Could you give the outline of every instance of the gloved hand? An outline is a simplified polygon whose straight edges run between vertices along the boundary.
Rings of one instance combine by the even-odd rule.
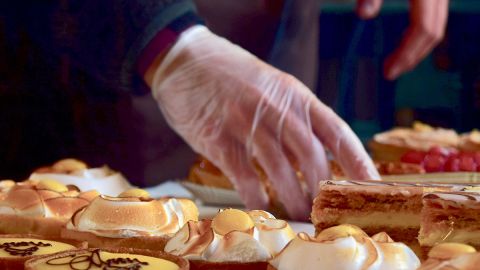
[[[448,17],[448,10],[449,0],[410,0],[410,23],[401,42],[399,47],[386,59],[384,67],[384,74],[386,78],[392,80],[397,78],[402,74],[413,69],[419,62],[429,54],[432,50],[443,38]],[[357,13],[361,18],[368,19],[375,17],[378,13],[381,7],[383,0],[357,0]]]
[[[209,159],[231,180],[248,208],[253,209],[265,209],[268,205],[268,198],[255,169],[254,160],[261,166],[291,218],[305,220],[309,217],[312,196],[316,193],[318,180],[329,179],[330,175],[323,144],[331,151],[350,177],[358,179],[379,179],[378,173],[359,140],[348,126],[329,108],[322,103],[297,79],[268,65],[241,48],[215,35],[203,26],[194,26],[183,32],[178,40],[155,69],[150,83],[155,98],[168,123],[197,152]],[[298,165],[306,180],[309,194],[305,194],[297,180],[293,162]]]

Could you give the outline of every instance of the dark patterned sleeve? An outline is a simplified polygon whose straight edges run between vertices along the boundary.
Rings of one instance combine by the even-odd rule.
[[[43,48],[53,55],[68,55],[73,63],[110,87],[123,89],[137,93],[145,89],[140,74],[159,52],[174,42],[180,33],[189,26],[201,22],[195,12],[195,6],[191,0],[58,0],[54,1],[26,1],[30,4],[19,5],[19,14],[26,17],[21,18],[28,23],[30,33]]]

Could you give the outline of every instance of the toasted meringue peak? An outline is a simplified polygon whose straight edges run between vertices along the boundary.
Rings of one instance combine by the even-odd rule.
[[[137,188],[133,188],[125,191],[119,194],[118,197],[122,198],[129,197],[148,198],[150,198],[150,194],[146,191],[142,189]]]
[[[415,269],[420,265],[420,261],[410,248],[402,243],[390,242],[391,238],[385,234],[380,234],[375,237],[379,242],[370,237],[361,230],[354,226],[345,225],[329,228],[319,237],[311,237],[303,232],[299,234],[277,255],[269,262],[278,270],[283,270],[300,269],[304,270],[325,269],[354,270],[379,270],[386,269],[390,270],[401,269]]]
[[[366,237],[367,235],[365,232],[358,227],[354,225],[348,224],[343,224],[341,225],[340,225],[328,228],[322,231],[316,236],[316,240],[321,241],[331,241],[336,239],[345,237],[354,236]]]
[[[372,236],[372,239],[377,242],[380,243],[394,243],[395,241],[385,232],[381,232]]]
[[[458,256],[464,254],[471,253],[475,253],[476,249],[473,247],[469,245],[458,243],[442,243],[435,246],[429,251],[428,256],[429,258],[433,258],[443,260],[447,260]]]
[[[73,190],[69,190],[63,185],[54,181],[28,181],[16,183],[0,200],[0,207],[3,213],[8,213],[22,216],[39,217],[56,218],[64,220],[68,220],[76,211],[89,203],[93,196],[89,192],[83,193]]]
[[[450,129],[436,128],[418,122],[413,124],[413,128],[408,128],[398,127],[385,132],[376,134],[372,140],[376,143],[396,146],[399,147],[406,147],[415,149],[428,151],[432,146],[457,147],[460,141],[460,136],[455,131]]]
[[[434,129],[433,127],[427,124],[423,123],[419,121],[414,121],[412,127],[414,131],[425,132],[433,131]]]
[[[271,258],[281,250],[295,235],[293,231],[286,221],[277,219],[269,213],[264,211],[256,210],[246,213],[240,210],[232,209],[227,209],[220,212],[211,220],[204,220],[197,222],[190,222],[186,225],[170,239],[165,248],[165,251],[178,256],[182,256],[189,259],[204,260],[215,262],[248,262],[265,261]]]
[[[129,197],[121,198],[102,195],[97,197],[86,207],[75,214],[71,221],[67,226],[68,229],[82,231],[90,232],[100,236],[116,238],[121,238],[137,236],[145,236],[149,235],[154,236],[170,235],[176,232],[189,220],[198,220],[198,210],[193,202],[186,199],[178,199],[172,198],[155,200],[135,197]]]
[[[78,195],[78,197],[83,198],[89,201],[91,201],[97,197],[101,195],[100,194],[98,191],[94,190],[90,190],[83,192]]]
[[[73,159],[66,159],[58,162],[49,167],[44,167],[36,170],[29,178],[36,181],[47,179],[54,179],[66,185],[75,185],[82,191],[94,189],[99,191],[100,193],[112,196],[116,196],[120,193],[131,188],[131,186],[122,174],[113,170],[106,166],[95,168],[89,168],[84,162]]]
[[[211,253],[209,257],[209,261],[216,262],[249,262],[266,261],[271,258],[270,252],[267,249],[267,248],[249,234],[239,231],[232,231],[224,235],[222,241],[218,241],[218,245],[216,249]]]
[[[208,248],[214,239],[214,233],[211,227],[211,220],[202,220],[197,222],[195,221],[188,221],[170,240],[165,247],[165,251],[172,254],[180,254],[188,259],[195,259],[200,260],[205,259],[203,256],[204,253]]]
[[[15,185],[15,182],[12,180],[6,179],[4,180],[0,180],[0,192],[3,191],[9,190],[9,189]]]
[[[52,165],[52,170],[56,172],[65,173],[67,173],[79,170],[87,169],[87,164],[82,161],[76,159],[70,158],[66,159],[65,159],[58,161]]]
[[[51,179],[42,179],[44,180],[40,180],[37,185],[37,189],[45,189],[54,191],[59,192],[65,192],[69,191],[66,185],[63,184],[55,180]]]
[[[253,221],[248,214],[243,211],[235,209],[225,209],[217,214],[212,221],[212,228],[217,234],[224,235],[232,231],[236,231],[247,232],[251,231],[254,226]]]
[[[275,217],[270,213],[266,211],[262,210],[251,210],[247,212],[247,213],[255,222],[259,220],[271,219],[275,219]]]

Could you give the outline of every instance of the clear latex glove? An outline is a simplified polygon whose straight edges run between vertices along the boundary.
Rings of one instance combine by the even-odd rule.
[[[303,220],[307,219],[311,209],[311,198],[316,192],[318,180],[330,178],[328,165],[323,144],[332,152],[349,176],[358,179],[379,179],[378,173],[359,140],[348,126],[329,108],[322,103],[297,79],[266,64],[241,48],[215,35],[203,26],[194,26],[184,32],[153,72],[151,83],[153,94],[169,124],[193,149],[213,162],[231,180],[248,208],[253,209],[267,209],[269,200],[251,161],[255,160],[263,169],[291,218]],[[304,175],[308,188],[307,194],[302,189],[297,179],[292,163],[298,164],[298,168]]]
[[[427,56],[438,43],[442,40],[444,35],[448,17],[448,10],[449,0],[410,0],[410,23],[398,48],[386,59],[384,67],[384,76],[388,79],[392,80],[397,78],[402,74],[413,69],[423,58]],[[383,0],[357,0],[357,13],[361,18],[368,19],[375,17],[380,10]]]

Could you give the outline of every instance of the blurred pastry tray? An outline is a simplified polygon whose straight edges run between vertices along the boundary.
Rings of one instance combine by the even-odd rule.
[[[184,180],[179,183],[196,197],[195,198],[201,200],[204,204],[211,205],[226,205],[234,207],[235,206],[243,206],[243,204],[238,193],[234,190],[213,187],[201,185],[188,181]]]
[[[464,183],[469,184],[480,183],[480,173],[476,172],[453,172],[449,173],[437,173],[415,174],[387,175],[382,176],[383,181],[394,182],[408,182],[412,183],[417,182],[454,183]],[[237,192],[234,190],[206,186],[198,184],[185,180],[180,181],[181,185],[194,195],[194,196],[205,204],[210,205],[220,205],[243,206],[243,204]],[[339,181],[344,179],[335,179]]]
[[[382,176],[383,181],[396,182],[425,182],[448,183],[480,183],[480,173],[476,172],[451,172],[445,173],[436,173],[414,174],[392,175],[386,175]]]

